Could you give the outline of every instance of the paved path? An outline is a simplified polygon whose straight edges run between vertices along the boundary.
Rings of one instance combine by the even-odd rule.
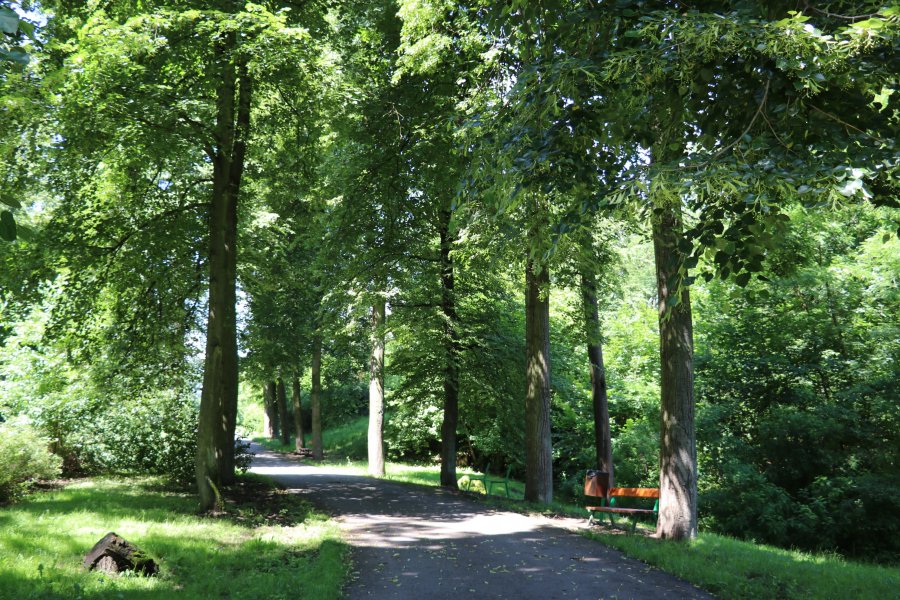
[[[460,493],[345,474],[272,453],[255,444],[252,472],[267,475],[339,518],[352,549],[355,576],[345,589],[345,597],[352,599],[463,599],[467,598],[556,599],[632,599],[683,598],[712,599],[709,595],[687,583],[561,527],[578,521],[532,517],[491,508]]]

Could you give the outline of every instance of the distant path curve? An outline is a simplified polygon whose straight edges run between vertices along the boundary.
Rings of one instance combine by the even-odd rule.
[[[303,495],[317,506],[338,517],[352,549],[355,575],[344,590],[346,599],[454,599],[466,598],[555,599],[713,599],[709,594],[685,582],[559,526],[577,521],[533,517],[491,508],[461,493],[345,474],[276,454],[254,444],[253,472],[269,476],[290,490]]]

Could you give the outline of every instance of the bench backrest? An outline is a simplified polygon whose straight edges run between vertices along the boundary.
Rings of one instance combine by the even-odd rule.
[[[615,487],[609,489],[608,494],[609,497],[626,497],[649,498],[653,498],[657,499],[661,496],[658,488],[621,488]]]

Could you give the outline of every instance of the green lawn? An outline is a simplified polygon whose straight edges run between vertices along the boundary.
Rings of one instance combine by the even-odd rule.
[[[638,524],[644,535],[623,535],[630,526],[623,518],[620,529],[612,530],[604,526],[596,527],[585,535],[693,583],[723,598],[737,599],[777,598],[787,600],[896,598],[900,589],[900,568],[877,566],[851,562],[830,554],[812,554],[781,549],[703,532],[698,539],[688,544],[664,542],[646,536],[650,525]],[[483,500],[493,505],[521,512],[566,515],[582,518],[587,516],[581,505],[555,502],[550,506],[528,504],[516,499],[524,497],[524,483],[510,482],[511,501],[496,495],[498,488],[494,487],[494,495]],[[334,438],[327,431],[323,436],[328,462],[358,474],[366,474],[365,460],[348,460],[328,444],[330,438],[340,440],[342,448],[350,447],[352,433],[361,436],[364,454],[365,428],[356,422],[340,429]],[[439,467],[435,465],[420,466],[389,462],[386,467],[386,478],[407,483],[430,486],[439,486]],[[459,469],[458,473],[462,487],[470,470]],[[475,482],[471,490],[483,493],[481,482]],[[257,439],[274,449],[278,446],[266,440]]]
[[[18,504],[0,508],[0,598],[12,600],[45,599],[154,598],[309,599],[337,598],[348,571],[345,546],[335,524],[300,499],[245,478],[244,502],[230,505],[227,517],[198,517],[194,496],[165,490],[155,478],[136,479],[90,479],[75,481],[55,491],[34,494]],[[158,577],[111,576],[82,569],[82,556],[108,531],[113,531],[142,548],[161,565]],[[257,508],[252,499],[263,493],[269,498]]]
[[[667,542],[638,535],[611,535],[607,533],[591,533],[591,537],[693,583],[723,598],[739,600],[745,599],[776,598],[788,600],[829,599],[876,599],[897,598],[900,593],[900,568],[853,563],[832,555],[804,553],[751,543],[709,533],[701,533],[697,540],[687,544]]]

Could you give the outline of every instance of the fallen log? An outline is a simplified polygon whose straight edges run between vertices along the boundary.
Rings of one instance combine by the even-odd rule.
[[[159,568],[155,561],[139,548],[113,532],[110,532],[97,542],[84,558],[84,567],[89,570],[98,570],[108,573],[119,573],[125,571],[133,571],[148,576],[157,575]]]

